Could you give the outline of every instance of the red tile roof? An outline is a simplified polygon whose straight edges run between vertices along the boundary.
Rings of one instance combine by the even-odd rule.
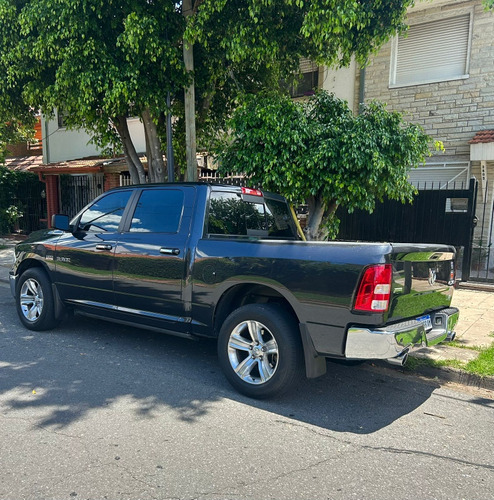
[[[490,143],[494,142],[494,130],[485,130],[477,132],[473,139],[469,141],[469,144]]]

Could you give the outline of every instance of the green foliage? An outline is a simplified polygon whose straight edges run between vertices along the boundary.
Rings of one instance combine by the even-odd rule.
[[[302,102],[294,102],[288,97],[270,94],[259,96],[249,96],[233,115],[230,122],[231,134],[225,137],[223,145],[218,151],[222,171],[246,174],[254,184],[260,184],[266,189],[279,192],[296,204],[312,199],[315,204],[323,207],[324,218],[317,223],[313,236],[319,232],[320,224],[329,224],[334,237],[335,211],[339,204],[352,211],[358,208],[372,212],[377,200],[388,198],[407,202],[412,201],[415,189],[408,181],[408,171],[423,162],[429,151],[430,139],[419,126],[405,123],[401,114],[387,111],[382,103],[372,102],[355,118],[345,102],[326,92],[318,92],[313,98]],[[309,212],[309,226],[313,215]]]
[[[27,186],[39,183],[37,176],[33,173],[18,171],[14,171],[10,170],[5,167],[0,167],[0,234],[5,234],[12,231],[16,222],[23,216],[23,209],[22,192],[24,192]]]
[[[26,78],[20,76],[16,70],[18,57],[17,48],[20,38],[16,9],[11,1],[1,0],[0,5],[0,163],[4,163],[7,145],[31,140],[34,135],[35,110],[26,103],[23,94]]]
[[[494,0],[484,0],[483,3],[486,10],[494,8]]]
[[[490,377],[494,376],[494,346],[489,346],[491,347],[476,349],[479,350],[479,354],[477,358],[466,363],[456,359],[436,360],[425,358],[415,358],[411,356],[409,357],[406,365],[406,369],[411,371],[418,370],[423,366],[436,368],[447,367],[452,367],[462,371],[483,377],[490,376]]]
[[[25,124],[33,110],[42,109],[45,114],[51,114],[54,108],[63,108],[67,115],[67,126],[76,128],[81,127],[94,134],[94,142],[102,147],[115,144],[119,138],[110,124],[118,116],[139,116],[143,109],[149,108],[154,119],[159,123],[165,111],[166,91],[170,90],[173,96],[177,136],[182,142],[177,155],[179,165],[183,160],[182,89],[189,80],[182,61],[183,38],[194,43],[196,104],[199,148],[206,149],[218,140],[218,130],[224,130],[225,120],[236,106],[240,95],[278,87],[281,78],[289,80],[298,68],[300,56],[309,57],[320,63],[346,65],[353,54],[362,63],[393,34],[404,29],[403,18],[413,0],[379,0],[364,3],[351,0],[302,1],[298,0],[195,0],[187,28],[180,2],[169,0],[107,0],[0,0],[0,121],[17,120]]]
[[[465,369],[468,372],[477,374],[481,376],[494,376],[494,345],[487,348],[481,350],[477,359],[471,361],[466,364]]]
[[[23,142],[27,142],[33,140],[34,136],[34,115],[29,115],[24,117],[24,123],[16,119],[6,122],[0,121],[0,164],[4,164],[7,153],[7,146]]]
[[[209,46],[210,41],[216,39],[218,31],[224,35],[218,40],[227,60],[238,63],[250,58],[254,64],[253,68],[264,62],[269,66],[276,66],[279,60],[293,68],[298,65],[298,57],[303,56],[328,64],[347,65],[353,53],[359,62],[365,63],[369,54],[381,46],[393,33],[406,29],[403,20],[407,9],[415,0],[379,0],[364,3],[353,0],[336,0],[314,1],[288,0],[281,2],[277,0],[203,0],[197,10],[197,15],[191,17],[186,36],[191,40]]]
[[[11,205],[5,209],[0,209],[0,234],[4,234],[9,233],[13,230],[18,219],[22,217],[22,213],[18,207],[14,205]]]
[[[82,127],[96,135],[95,142],[102,146],[114,144],[118,139],[111,125],[113,119],[118,116],[139,116],[142,109],[149,107],[156,118],[165,108],[166,91],[174,85],[182,87],[186,80],[181,59],[182,55],[181,40],[184,27],[183,17],[177,14],[175,3],[168,0],[154,0],[147,2],[132,0],[103,2],[94,0],[69,0],[62,2],[55,0],[2,0],[0,4],[0,27],[5,44],[9,44],[10,51],[1,51],[0,68],[9,68],[9,80],[20,82],[17,92],[27,104],[50,115],[54,108],[64,108],[67,127]]]

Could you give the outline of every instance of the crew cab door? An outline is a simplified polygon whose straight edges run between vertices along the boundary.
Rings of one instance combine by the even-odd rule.
[[[114,286],[117,308],[120,314],[126,315],[128,320],[173,331],[186,333],[189,329],[189,323],[182,295],[188,259],[187,249],[192,213],[195,197],[195,188],[186,186],[146,188],[136,193],[114,254]]]
[[[113,256],[125,208],[132,194],[132,190],[124,190],[105,194],[98,198],[74,221],[75,225],[72,232],[63,234],[58,241],[54,258],[55,262],[55,278],[58,290],[63,299],[83,306],[110,309],[114,302],[112,277],[113,267]]]

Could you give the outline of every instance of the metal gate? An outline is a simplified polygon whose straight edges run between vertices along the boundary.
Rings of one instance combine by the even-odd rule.
[[[340,209],[337,214],[341,221],[338,239],[347,240],[404,242],[417,243],[442,243],[452,245],[459,249],[459,274],[464,282],[470,278],[470,265],[472,258],[472,246],[475,221],[475,211],[477,192],[477,183],[476,179],[471,179],[468,188],[464,187],[457,189],[434,189],[420,190],[414,200],[413,204],[403,204],[399,202],[390,200],[376,204],[375,211],[371,214],[360,210],[350,214]]]
[[[476,219],[476,227],[473,240],[470,278],[476,281],[483,281],[494,282],[494,252],[492,248],[494,241],[494,193],[489,192],[489,187],[487,182],[483,188],[479,190],[480,198],[477,208]]]
[[[59,203],[60,211],[71,218],[75,215],[85,206],[97,196],[103,193],[104,189],[104,174],[84,174],[82,175],[59,175]]]

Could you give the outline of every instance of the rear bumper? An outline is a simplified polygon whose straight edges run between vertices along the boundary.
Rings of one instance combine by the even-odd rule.
[[[454,328],[458,320],[459,312],[457,308],[447,308],[430,314],[433,328],[426,332],[422,323],[414,319],[374,329],[358,326],[352,326],[348,329],[345,350],[345,357],[349,359],[392,359],[402,354],[415,346],[431,346],[453,336]]]

